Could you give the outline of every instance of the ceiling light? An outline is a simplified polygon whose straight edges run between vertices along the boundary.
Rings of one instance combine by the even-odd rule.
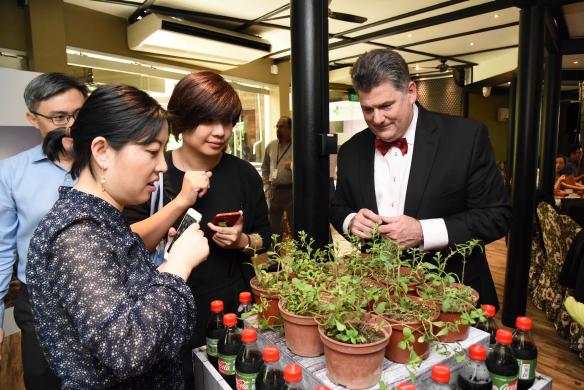
[[[411,33],[407,35],[408,38],[412,38],[412,34]]]
[[[416,63],[415,69],[417,72],[420,68],[418,64],[417,65]]]
[[[470,42],[470,46],[474,46],[474,42]]]
[[[494,18],[496,19],[500,17],[499,16],[498,14],[494,14]]]
[[[576,60],[572,62],[574,63],[572,64],[577,64],[580,62]]]

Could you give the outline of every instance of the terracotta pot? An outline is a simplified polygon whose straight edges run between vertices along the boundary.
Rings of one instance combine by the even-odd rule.
[[[438,337],[439,341],[447,343],[451,343],[464,340],[468,337],[469,333],[470,326],[468,325],[459,324],[455,330],[451,330],[445,335]],[[445,312],[441,310],[437,321],[443,321],[449,323],[454,323],[460,320],[461,316],[461,312]],[[479,295],[477,291],[471,288],[471,297],[476,307],[479,297]],[[437,306],[442,307],[441,302],[436,302]],[[437,333],[443,328],[438,328],[434,331]],[[453,283],[452,286],[456,286],[461,285],[458,283]]]
[[[318,328],[324,346],[327,374],[330,380],[337,385],[342,385],[351,389],[364,389],[372,386],[378,383],[381,377],[385,348],[391,335],[391,327],[380,317],[375,315],[371,315],[371,321],[382,325],[382,331],[384,334],[384,338],[375,342],[366,344],[347,344],[333,339],[327,336],[321,327]]]
[[[254,295],[254,302],[257,304],[262,304],[266,299],[268,302],[268,307],[258,315],[261,318],[267,320],[269,325],[276,325],[281,324],[280,312],[278,308],[279,294],[271,292],[266,289],[262,288],[258,285],[257,276],[255,276],[251,279],[250,284],[251,288]]]
[[[305,357],[313,357],[320,356],[324,351],[324,346],[320,338],[318,330],[318,324],[313,317],[296,315],[285,310],[285,302],[280,300],[278,305],[280,313],[284,321],[285,337],[286,345],[294,354]]]
[[[381,316],[392,326],[392,333],[388,344],[385,350],[385,357],[394,362],[402,364],[406,364],[409,360],[409,352],[407,348],[403,350],[397,346],[402,341],[404,340],[403,329],[407,327],[413,331],[413,335],[416,341],[414,343],[413,348],[417,355],[421,357],[424,360],[428,358],[430,350],[428,341],[421,343],[416,340],[423,334],[422,322],[405,322],[393,319],[385,314]],[[439,310],[435,305],[435,315],[430,321],[435,321],[439,316]],[[422,300],[417,297],[413,297],[411,298],[420,301]]]

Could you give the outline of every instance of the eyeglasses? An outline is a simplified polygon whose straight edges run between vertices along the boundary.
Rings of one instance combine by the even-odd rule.
[[[67,125],[72,119],[75,120],[78,114],[78,111],[72,114],[61,114],[53,116],[48,116],[41,114],[37,112],[31,111],[32,114],[40,116],[46,119],[47,119],[51,120],[54,125],[59,126]]]

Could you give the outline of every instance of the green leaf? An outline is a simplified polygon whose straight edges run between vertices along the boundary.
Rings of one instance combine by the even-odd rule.
[[[405,350],[407,346],[407,344],[405,340],[403,340],[398,343],[398,348],[402,350]]]
[[[335,320],[335,325],[338,331],[341,332],[346,330],[346,326],[342,323],[337,320]]]

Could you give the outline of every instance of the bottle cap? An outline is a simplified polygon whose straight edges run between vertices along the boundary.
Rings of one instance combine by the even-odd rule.
[[[471,360],[480,361],[485,361],[486,359],[487,353],[486,349],[483,345],[479,344],[474,344],[470,346],[469,351],[469,356]]]
[[[241,292],[239,295],[239,302],[242,303],[251,303],[251,293],[249,292]]]
[[[263,351],[263,358],[264,362],[269,363],[273,363],[278,361],[279,359],[279,349],[275,346],[266,346]]]
[[[450,379],[450,371],[449,367],[443,364],[437,364],[432,367],[432,380],[438,383],[448,383]]]
[[[490,318],[495,316],[496,310],[496,308],[492,305],[487,304],[483,304],[482,307],[482,309],[486,316]]]
[[[507,345],[511,344],[512,340],[512,332],[506,329],[498,329],[496,333],[496,342],[503,345]]]
[[[302,369],[300,365],[296,364],[287,364],[284,371],[284,378],[286,382],[291,383],[297,383],[301,381],[302,379]]]
[[[223,325],[227,327],[232,327],[236,325],[237,323],[237,318],[235,314],[233,313],[228,313],[223,316]]]
[[[529,317],[519,316],[516,320],[516,328],[523,331],[528,331],[532,329],[532,321]]]
[[[415,385],[405,382],[398,384],[396,390],[416,390],[416,389]]]
[[[251,328],[244,328],[242,332],[241,339],[243,343],[252,343],[256,341],[257,335],[255,329]]]
[[[223,311],[224,309],[224,304],[222,300],[215,300],[211,302],[211,311],[215,313],[219,313]]]

